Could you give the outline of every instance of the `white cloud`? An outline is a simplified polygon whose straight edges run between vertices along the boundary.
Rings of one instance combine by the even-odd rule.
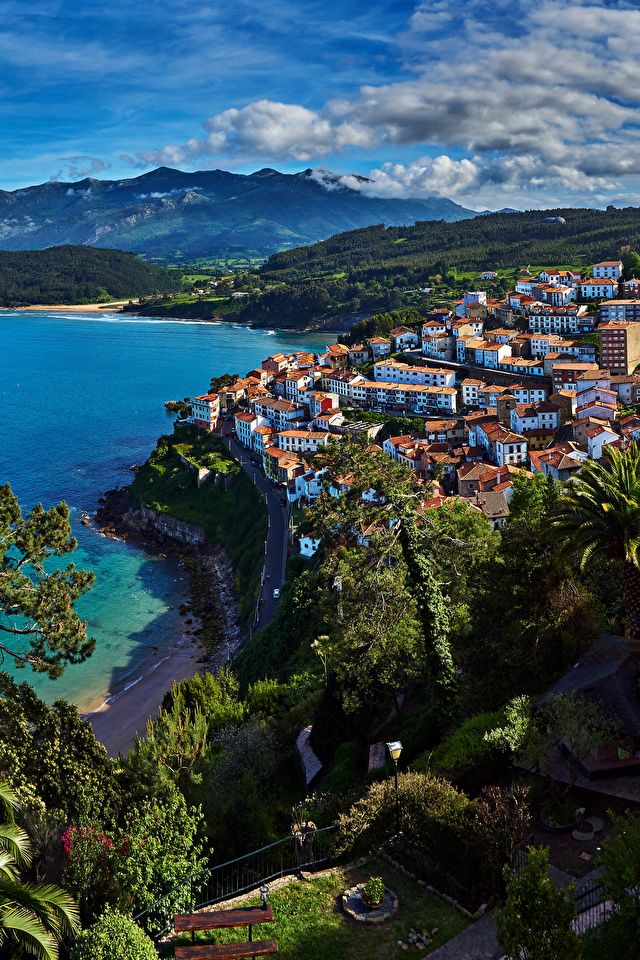
[[[243,108],[230,108],[207,119],[204,125],[206,134],[203,138],[193,138],[182,144],[169,144],[158,150],[138,153],[134,158],[124,158],[135,165],[188,163],[203,157],[230,155],[306,161],[347,146],[366,147],[373,143],[372,134],[353,119],[333,123],[328,117],[300,105],[277,102],[264,99],[254,102]]]
[[[205,121],[205,135],[128,158],[136,165],[192,163],[204,157],[309,161],[348,150],[373,148],[392,157],[402,147],[420,145],[431,154],[410,163],[385,163],[372,173],[373,185],[353,184],[379,196],[470,195],[479,190],[484,196],[522,194],[534,200],[570,194],[585,198],[640,189],[640,61],[636,54],[640,30],[640,9],[622,0],[470,0],[423,0],[415,9],[406,31],[396,41],[406,57],[407,79],[383,85],[365,85],[352,94],[313,110],[299,104],[261,100],[223,111]]]
[[[478,184],[480,177],[480,169],[474,161],[469,159],[455,160],[445,154],[434,158],[424,157],[412,163],[385,163],[380,168],[372,170],[366,181],[348,176],[341,179],[343,183],[370,196],[377,196],[382,198],[440,196],[454,197],[461,193],[470,191]]]

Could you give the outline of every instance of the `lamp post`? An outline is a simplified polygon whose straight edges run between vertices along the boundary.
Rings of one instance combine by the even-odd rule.
[[[402,743],[399,741],[393,741],[386,744],[389,753],[394,763],[395,793],[396,817],[396,834],[399,834],[400,830],[400,809],[399,802],[398,779],[398,763],[402,750]]]

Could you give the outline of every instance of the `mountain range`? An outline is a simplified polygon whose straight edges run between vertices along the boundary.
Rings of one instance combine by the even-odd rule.
[[[119,180],[84,179],[76,182],[53,181],[13,191],[0,191],[0,250],[24,250],[68,243],[121,249],[166,262],[190,261],[208,257],[264,257],[283,249],[313,243],[335,234],[375,224],[404,225],[426,220],[457,221],[479,215],[445,198],[405,199],[381,199],[346,185],[342,178],[327,171],[309,170],[289,175],[267,168],[246,175],[217,170],[189,173],[164,166],[134,178]],[[356,178],[366,185],[367,178]]]

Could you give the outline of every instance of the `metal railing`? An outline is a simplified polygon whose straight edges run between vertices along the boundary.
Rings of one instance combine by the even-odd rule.
[[[333,843],[336,826],[329,826],[308,833],[301,837],[291,835],[239,858],[225,863],[208,867],[196,874],[187,877],[173,889],[162,895],[132,918],[154,938],[158,938],[172,928],[174,915],[181,912],[191,912],[232,898],[281,877],[294,874],[302,870],[313,871],[327,864],[334,858]]]
[[[577,916],[572,925],[577,933],[583,934],[590,929],[596,927],[609,917],[614,911],[614,905],[606,897],[603,882],[596,880],[583,885],[576,892],[576,906]]]

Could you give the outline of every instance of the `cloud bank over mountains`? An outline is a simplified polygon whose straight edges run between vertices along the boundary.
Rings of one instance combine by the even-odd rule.
[[[204,133],[182,142],[122,157],[133,166],[209,164],[226,159],[238,163],[292,161],[315,162],[331,154],[350,158],[368,151],[391,159],[370,172],[371,183],[345,181],[351,186],[380,197],[450,196],[459,201],[479,196],[486,202],[543,205],[555,202],[601,204],[621,195],[640,198],[640,60],[637,55],[640,38],[640,8],[625,0],[467,0],[422,0],[414,11],[405,31],[393,39],[403,58],[404,78],[387,84],[367,84],[316,109],[297,103],[260,99],[219,112],[204,121]]]

